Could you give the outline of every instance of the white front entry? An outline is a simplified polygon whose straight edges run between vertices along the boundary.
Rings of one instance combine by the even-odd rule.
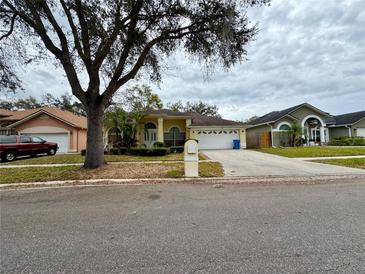
[[[155,129],[146,129],[144,135],[144,144],[148,147],[152,147],[157,140],[157,130]]]
[[[238,140],[239,138],[239,130],[237,129],[222,129],[218,130],[197,130],[197,136],[199,143],[198,142],[199,149],[233,149],[233,140]]]
[[[65,153],[69,152],[69,135],[66,133],[33,133],[32,136],[37,136],[43,139],[48,142],[53,142],[58,144],[59,148],[58,152]]]
[[[358,137],[365,137],[365,128],[357,128],[356,131]]]

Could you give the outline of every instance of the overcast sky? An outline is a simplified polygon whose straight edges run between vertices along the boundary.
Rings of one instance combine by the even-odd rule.
[[[252,22],[259,22],[260,31],[256,40],[247,48],[249,60],[227,71],[216,68],[215,73],[207,79],[206,74],[199,64],[193,63],[183,53],[177,53],[167,61],[168,68],[163,74],[163,81],[159,87],[154,86],[154,90],[166,102],[180,99],[184,101],[202,100],[218,106],[223,117],[230,119],[241,120],[257,115],[262,115],[270,111],[283,109],[304,102],[308,102],[325,111],[335,114],[365,110],[365,0],[328,0],[324,1],[312,0],[272,0],[271,6],[248,11]],[[57,71],[53,66],[43,66],[23,68],[21,74],[26,92],[17,96],[26,96],[30,94],[39,98],[46,91],[57,95],[71,91],[61,71]]]

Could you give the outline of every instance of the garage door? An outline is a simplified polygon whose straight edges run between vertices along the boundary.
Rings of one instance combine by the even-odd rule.
[[[357,128],[357,136],[360,137],[365,137],[365,128]]]
[[[230,129],[226,129],[224,130],[198,130],[197,134],[199,143],[199,149],[232,149],[233,147],[233,140],[238,139],[239,139],[239,134],[238,130]]]
[[[63,153],[67,153],[69,150],[69,137],[67,133],[49,133],[45,134],[33,133],[35,134],[31,134],[31,135],[40,137],[41,138],[49,142],[53,142],[58,144],[59,148],[58,152]]]

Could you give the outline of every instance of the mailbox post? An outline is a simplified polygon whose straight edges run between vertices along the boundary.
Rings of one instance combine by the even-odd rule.
[[[199,159],[198,154],[198,144],[196,140],[189,140],[185,143],[184,148],[184,163],[185,177],[198,177],[199,175],[199,170],[198,163]]]

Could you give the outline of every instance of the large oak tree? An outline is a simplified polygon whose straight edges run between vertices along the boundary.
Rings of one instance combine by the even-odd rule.
[[[147,74],[154,81],[160,81],[161,62],[177,50],[181,50],[200,61],[213,65],[219,64],[226,69],[244,60],[246,55],[245,47],[249,41],[253,40],[257,32],[257,27],[249,22],[246,12],[249,7],[268,4],[269,0],[216,1],[208,0],[195,1],[183,0],[52,0],[2,0],[0,6],[0,20],[2,32],[0,38],[2,47],[15,47],[11,54],[5,54],[3,58],[15,58],[16,53],[21,55],[28,63],[27,50],[31,44],[39,51],[39,56],[33,57],[36,51],[32,49],[32,59],[43,55],[53,56],[64,71],[73,93],[84,105],[88,119],[87,150],[84,168],[96,168],[104,164],[102,131],[104,110],[108,107],[115,92],[137,76]],[[80,78],[80,71],[86,72],[88,77],[87,85],[83,84]],[[19,50],[20,45],[24,45],[23,50]],[[10,75],[11,79],[16,79],[14,75]]]

